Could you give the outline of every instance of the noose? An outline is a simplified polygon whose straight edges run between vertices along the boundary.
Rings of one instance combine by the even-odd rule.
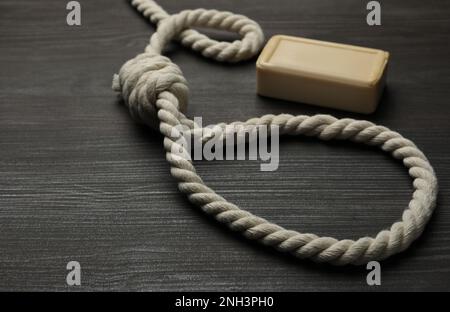
[[[394,223],[389,229],[380,231],[375,237],[363,237],[356,240],[346,239],[342,240],[289,230],[248,212],[229,202],[206,185],[197,173],[187,150],[180,140],[187,132],[198,133],[198,124],[184,115],[188,98],[187,83],[179,67],[161,53],[170,40],[175,39],[206,57],[225,62],[238,62],[252,57],[258,53],[264,41],[263,33],[257,23],[242,15],[206,9],[186,10],[171,16],[152,0],[133,0],[132,4],[146,17],[158,26],[144,52],[124,64],[113,80],[113,89],[120,93],[134,118],[160,131],[164,137],[164,145],[167,160],[171,168],[171,174],[178,182],[179,190],[188,196],[189,200],[220,222],[226,224],[231,230],[239,232],[249,239],[255,240],[284,252],[288,252],[299,258],[309,258],[318,262],[327,262],[338,265],[353,264],[363,264],[373,260],[381,260],[407,249],[414,240],[420,236],[435,207],[438,188],[435,172],[426,157],[413,142],[385,127],[364,120],[338,119],[330,115],[296,116],[288,114],[268,115],[230,124],[221,123],[216,126],[224,138],[228,128],[237,135],[247,127],[278,126],[280,134],[313,136],[323,140],[348,140],[373,146],[377,146],[403,162],[413,180],[414,193],[408,207],[404,210],[400,221]],[[239,33],[242,39],[232,42],[222,42],[211,39],[190,27],[207,27]],[[202,131],[200,139],[204,142],[212,138],[211,131]]]

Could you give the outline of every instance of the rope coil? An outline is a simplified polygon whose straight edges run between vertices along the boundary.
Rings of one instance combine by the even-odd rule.
[[[187,195],[189,200],[220,222],[226,224],[231,230],[240,232],[249,239],[255,240],[284,252],[288,252],[299,258],[309,258],[317,262],[326,262],[337,265],[353,264],[358,265],[374,260],[381,260],[407,249],[414,240],[420,236],[435,207],[438,189],[437,180],[433,169],[426,157],[413,142],[388,128],[365,121],[346,118],[338,119],[330,115],[294,116],[289,114],[267,115],[242,122],[221,123],[216,126],[223,131],[229,126],[238,134],[244,127],[261,126],[278,126],[281,134],[315,136],[322,140],[347,140],[379,147],[404,163],[413,179],[414,192],[408,208],[404,210],[401,221],[395,222],[389,229],[380,232],[374,237],[363,237],[356,240],[341,240],[288,230],[244,210],[229,202],[206,185],[196,171],[186,150],[181,153],[174,153],[173,149],[180,135],[172,129],[181,125],[193,132],[199,125],[184,115],[187,106],[188,92],[187,83],[179,67],[161,54],[169,40],[176,39],[206,57],[225,62],[237,62],[251,58],[258,53],[264,42],[263,32],[257,23],[242,15],[212,10],[199,9],[182,11],[171,16],[152,0],[133,0],[132,5],[152,22],[158,24],[157,28],[144,52],[124,64],[113,80],[113,90],[120,93],[132,116],[139,121],[159,130],[163,134],[167,160],[171,167],[171,174],[178,182],[179,190]],[[189,27],[209,27],[238,33],[243,39],[232,42],[218,42]],[[206,142],[210,137],[206,134],[201,139]]]

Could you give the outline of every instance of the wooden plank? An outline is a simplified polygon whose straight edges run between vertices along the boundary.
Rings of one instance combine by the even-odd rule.
[[[112,75],[127,60],[143,50],[153,28],[124,1],[82,1],[82,27],[70,27],[65,24],[65,4],[55,0],[0,2],[0,290],[66,290],[66,264],[71,260],[80,261],[82,269],[82,290],[275,290],[279,291],[368,290],[365,268],[346,267],[338,268],[297,260],[245,240],[217,224],[194,207],[178,192],[164,158],[161,135],[135,124],[110,89]],[[450,180],[449,135],[450,61],[449,2],[383,1],[381,27],[368,27],[365,21],[365,3],[357,0],[327,1],[238,1],[220,0],[212,2],[167,0],[163,5],[171,12],[202,6],[242,13],[260,22],[267,35],[286,34],[379,48],[392,52],[387,91],[377,112],[367,118],[399,131],[423,148],[437,172],[441,190],[438,209],[422,237],[407,252],[382,263],[382,290],[449,290],[450,272],[450,214],[448,210]],[[402,165],[381,152],[347,143],[322,143],[312,139],[292,138],[282,140],[279,171],[260,173],[258,161],[197,162],[198,170],[209,184],[228,199],[253,212],[292,229],[345,238],[374,234],[399,218],[411,195],[410,179]],[[189,116],[203,116],[207,123],[240,120],[268,113],[312,114],[323,113],[360,118],[364,116],[258,97],[255,92],[254,61],[232,66],[213,63],[175,44],[166,53],[183,69],[191,89]],[[215,33],[218,37],[230,39],[235,36]]]

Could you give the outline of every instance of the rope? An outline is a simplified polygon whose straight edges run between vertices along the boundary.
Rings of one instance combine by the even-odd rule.
[[[356,240],[345,239],[341,240],[288,230],[242,209],[228,201],[206,185],[196,171],[185,147],[177,143],[183,133],[174,130],[183,125],[191,133],[198,125],[183,114],[187,107],[188,91],[187,82],[178,66],[160,54],[170,40],[175,39],[206,57],[225,62],[236,62],[251,58],[259,52],[264,40],[263,33],[257,23],[244,16],[222,11],[199,9],[182,11],[171,16],[152,0],[132,0],[133,6],[152,22],[158,24],[157,28],[144,52],[124,64],[113,80],[113,89],[120,93],[134,118],[160,131],[163,135],[166,158],[171,167],[171,174],[178,182],[179,190],[187,195],[188,199],[208,214],[234,231],[240,232],[247,238],[275,248],[280,251],[290,253],[299,258],[309,258],[317,262],[326,262],[337,265],[353,264],[358,265],[374,260],[381,260],[405,250],[422,233],[434,210],[438,188],[436,176],[427,158],[414,143],[388,128],[365,121],[346,118],[338,119],[330,115],[296,116],[287,114],[269,115],[229,124],[234,133],[239,134],[245,127],[268,126],[278,126],[281,134],[315,136],[322,140],[348,140],[373,146],[377,146],[397,159],[402,160],[413,180],[414,193],[408,207],[403,212],[401,221],[396,222],[387,230],[382,230],[374,237],[363,237]],[[232,42],[221,42],[213,40],[190,27],[206,27],[235,32],[243,38]],[[201,141],[209,141],[211,133],[201,134]],[[222,123],[215,127],[224,132],[228,124]],[[181,153],[173,152],[181,148]]]

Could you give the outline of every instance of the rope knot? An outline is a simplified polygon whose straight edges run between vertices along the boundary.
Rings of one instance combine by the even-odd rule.
[[[131,114],[135,119],[152,127],[158,129],[159,125],[159,121],[157,117],[157,111],[156,102],[160,93],[167,91],[173,94],[178,100],[178,105],[177,109],[183,112],[186,110],[188,98],[188,91],[187,82],[178,66],[170,61],[170,59],[152,51],[147,51],[126,62],[121,68],[118,74],[115,74],[113,78],[112,89],[120,93]]]

